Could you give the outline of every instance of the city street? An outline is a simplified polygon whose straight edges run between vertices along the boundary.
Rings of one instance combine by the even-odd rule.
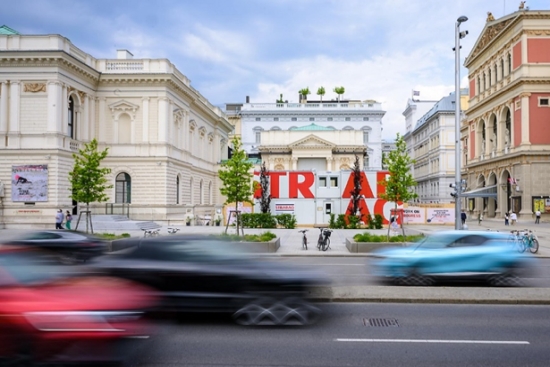
[[[228,317],[215,316],[189,317],[177,323],[160,326],[158,331],[134,357],[132,365],[145,367],[176,366],[329,366],[333,367],[344,366],[461,366],[547,366],[550,359],[550,347],[547,336],[550,329],[550,306],[459,305],[351,304],[322,304],[325,313],[318,323],[309,327],[264,328],[260,327],[251,328],[234,325]]]

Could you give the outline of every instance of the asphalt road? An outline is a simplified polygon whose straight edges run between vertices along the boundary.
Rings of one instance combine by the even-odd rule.
[[[364,257],[313,257],[289,257],[274,259],[276,261],[283,261],[294,265],[317,270],[326,274],[328,278],[332,280],[332,286],[342,286],[347,285],[351,286],[370,285],[375,285],[380,284],[370,275],[369,266],[369,259]],[[525,285],[531,287],[541,287],[546,288],[550,287],[550,259],[538,259],[536,267],[528,279],[524,279]],[[459,285],[475,286],[477,284],[463,283]]]
[[[270,366],[332,366],[408,366],[458,366],[462,367],[479,366],[548,366],[550,359],[550,306],[448,305],[363,304],[323,304],[324,316],[317,324],[307,327],[251,328],[234,325],[228,318],[216,316],[191,317],[180,322],[159,326],[157,333],[133,356],[131,365],[147,367],[176,366]]]

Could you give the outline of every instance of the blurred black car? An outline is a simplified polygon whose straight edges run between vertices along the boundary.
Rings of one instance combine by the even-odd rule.
[[[103,255],[107,249],[107,243],[99,238],[84,233],[66,230],[47,230],[45,231],[34,231],[17,238],[8,241],[3,244],[26,246],[32,246],[44,249],[54,253],[60,262],[67,264],[72,264],[80,262],[84,262],[94,257]]]
[[[270,324],[281,325],[295,324],[302,325],[315,321],[320,312],[318,308],[312,305],[307,298],[311,287],[328,283],[323,275],[298,269],[264,259],[253,258],[234,250],[237,244],[218,240],[207,236],[170,236],[162,238],[132,239],[124,240],[124,247],[129,247],[118,254],[98,258],[90,264],[95,272],[99,270],[108,275],[140,282],[160,291],[162,300],[161,312],[230,312],[238,323],[246,325]]]

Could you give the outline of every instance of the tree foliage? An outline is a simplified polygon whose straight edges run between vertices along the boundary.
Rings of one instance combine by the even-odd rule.
[[[260,205],[260,209],[262,213],[270,213],[270,207],[271,197],[270,190],[269,173],[265,165],[265,160],[262,164],[260,171],[260,195],[259,201]]]
[[[385,192],[378,195],[383,199],[395,203],[395,212],[399,203],[407,202],[419,196],[411,189],[417,184],[410,171],[411,165],[416,162],[408,155],[406,148],[406,144],[402,136],[397,132],[396,143],[396,149],[390,152],[384,157],[383,164],[388,167],[389,175],[386,180],[379,182],[385,188]],[[404,228],[401,223],[401,227],[404,235]],[[388,239],[390,229],[388,226]],[[403,223],[403,217],[400,222]]]
[[[309,87],[305,87],[307,88],[304,88],[300,90],[299,89],[299,93],[302,97],[303,96],[304,99],[307,98],[307,95],[311,94],[310,89],[309,91]]]
[[[227,198],[224,204],[235,203],[235,210],[238,216],[238,204],[246,202],[252,204],[253,186],[252,180],[253,176],[252,170],[253,164],[248,160],[246,152],[243,150],[241,141],[239,137],[234,137],[232,141],[233,149],[232,157],[221,164],[221,168],[218,173],[222,184],[219,192]],[[239,218],[237,215],[237,233],[239,233]]]
[[[340,102],[341,94],[342,96],[345,92],[345,88],[342,86],[338,87],[335,87],[333,91],[338,95],[338,102]]]
[[[86,231],[88,231],[89,209],[89,204],[95,202],[103,202],[108,201],[109,197],[105,192],[114,186],[107,184],[107,180],[105,176],[111,172],[110,168],[101,167],[101,162],[108,154],[108,148],[102,151],[98,151],[98,143],[95,138],[92,141],[84,145],[84,148],[79,150],[79,154],[73,153],[74,163],[73,169],[69,174],[69,178],[71,186],[71,193],[70,198],[78,202],[86,203]]]
[[[359,157],[355,154],[355,159],[354,166],[352,172],[354,185],[352,190],[350,192],[351,198],[352,212],[351,210],[352,215],[356,216],[358,214],[360,201],[361,200],[362,180],[363,178],[361,174],[361,170],[359,162]]]
[[[321,96],[320,97],[320,100],[322,104],[322,99],[326,92],[324,87],[322,86],[320,87],[319,87],[317,91],[317,95]]]

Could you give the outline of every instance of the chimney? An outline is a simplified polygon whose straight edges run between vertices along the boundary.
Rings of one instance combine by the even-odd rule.
[[[248,96],[246,96],[246,102],[247,104],[250,103],[250,97]]]
[[[117,49],[117,59],[133,59],[133,54],[127,50],[123,49],[119,49],[118,51]]]

